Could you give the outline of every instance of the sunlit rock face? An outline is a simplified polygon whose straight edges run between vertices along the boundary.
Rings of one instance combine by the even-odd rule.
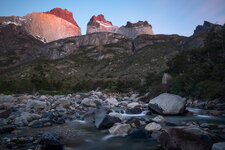
[[[24,16],[23,18],[25,21],[24,25],[26,30],[31,34],[35,36],[38,35],[45,38],[47,41],[48,42],[49,42],[60,39],[73,36],[77,36],[80,35],[80,28],[69,22],[61,18],[57,17],[54,15],[43,13],[34,13]]]
[[[63,19],[73,24],[78,27],[78,25],[74,19],[73,17],[73,13],[67,10],[68,9],[55,8],[50,11],[44,12],[47,14],[51,14]]]
[[[17,17],[13,16],[9,17],[0,17],[0,23],[7,24],[12,24],[21,26],[27,32],[35,37],[39,37],[45,41],[46,42],[50,42],[56,40],[73,36],[77,36],[82,34],[79,27],[76,22],[73,18],[73,14],[67,10],[65,9],[55,8],[48,12],[44,13],[32,13],[22,17],[17,16]]]
[[[110,21],[106,21],[104,17],[105,16],[101,14],[99,15],[96,17],[97,16],[92,16],[92,17],[88,23],[87,28],[87,34],[98,32],[113,32],[115,33],[118,28],[117,26],[113,26],[111,22]]]
[[[136,23],[132,23],[128,21],[126,25],[127,26],[123,26],[118,29],[117,33],[121,34],[129,38],[136,38],[138,35],[145,34],[153,35],[154,34],[152,28],[152,26],[146,21],[142,22],[144,21],[140,21]]]

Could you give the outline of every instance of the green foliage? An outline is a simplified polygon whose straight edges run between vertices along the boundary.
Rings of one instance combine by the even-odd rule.
[[[225,98],[224,90],[225,80],[225,51],[223,47],[224,35],[223,35],[225,31],[223,25],[223,30],[215,31],[213,30],[209,32],[205,40],[205,47],[200,49],[196,49],[189,51],[182,51],[175,57],[168,62],[169,69],[166,71],[170,73],[174,76],[171,87],[171,92],[176,94],[192,96],[200,98]]]

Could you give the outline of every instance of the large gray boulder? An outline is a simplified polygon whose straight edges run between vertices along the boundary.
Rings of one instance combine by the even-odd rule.
[[[160,114],[167,115],[174,115],[183,113],[185,109],[185,105],[186,103],[185,98],[183,98],[177,95],[165,93],[163,93],[153,99],[152,98],[149,102],[149,109],[150,109],[155,112]]]
[[[211,150],[213,143],[218,142],[220,139],[216,136],[195,126],[186,126],[184,127],[175,127],[167,129],[160,135],[158,139],[163,149],[168,150],[176,149],[183,150]]]
[[[225,150],[225,142],[221,142],[213,144],[212,149],[213,150]]]
[[[46,102],[41,101],[37,100],[29,99],[26,105],[26,109],[29,110],[33,110],[31,109],[38,111],[38,110],[42,110],[46,108],[47,104]]]

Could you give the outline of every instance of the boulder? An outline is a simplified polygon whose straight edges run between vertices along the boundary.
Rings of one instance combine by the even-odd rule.
[[[212,150],[225,150],[225,142],[221,142],[217,143],[214,143],[212,147]]]
[[[158,115],[151,120],[158,123],[161,122],[165,122],[165,118],[163,116],[159,115]]]
[[[13,103],[15,100],[15,98],[13,96],[9,95],[0,95],[0,104],[7,102],[9,103]]]
[[[113,124],[115,125],[113,126],[109,129],[109,133],[115,135],[123,135],[128,133],[128,132],[131,128],[132,127],[128,124],[124,124],[116,123],[117,124]]]
[[[114,123],[117,123],[122,121],[117,117],[108,115],[106,111],[104,110],[96,110],[95,113],[95,126],[99,129],[107,129],[113,126]]]
[[[126,119],[119,113],[114,112],[110,112],[109,115],[112,116],[113,116],[118,118],[122,121]]]
[[[96,107],[95,100],[93,99],[88,98],[84,98],[81,103],[83,106],[88,107]]]
[[[3,109],[5,110],[0,110],[0,118],[8,118],[10,115],[12,111],[11,109],[6,109],[8,110]]]
[[[185,107],[185,102],[186,104],[185,98],[183,98],[177,95],[165,93],[164,93],[154,98],[149,101],[149,108],[153,111],[160,114],[167,115],[175,115],[179,114],[184,113]]]
[[[34,110],[38,111],[44,109],[46,106],[46,102],[44,102],[42,101],[29,99],[26,105],[26,109],[29,110]]]
[[[105,101],[111,105],[114,106],[118,106],[119,103],[115,98],[111,97],[109,99],[108,97]]]
[[[141,107],[141,103],[140,105],[138,102],[134,102],[130,103],[126,106],[130,109],[137,107]]]
[[[59,104],[59,106],[66,108],[69,108],[70,104],[70,100],[69,100],[65,98],[62,98],[58,100]]]
[[[126,111],[127,114],[140,114],[142,111],[142,109],[138,107],[133,107],[135,108],[128,108]]]
[[[150,123],[145,126],[145,130],[149,132],[157,131],[161,130],[162,126],[161,128],[161,125],[154,122],[153,122],[151,123]]]
[[[195,126],[184,126],[182,127],[175,127],[166,129],[158,138],[161,145],[165,150],[175,149],[184,150],[211,150],[213,143],[218,142],[220,139],[216,136],[205,131]]]

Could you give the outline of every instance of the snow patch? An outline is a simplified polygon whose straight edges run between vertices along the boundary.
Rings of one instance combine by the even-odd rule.
[[[1,23],[5,25],[13,24],[17,26],[21,26],[21,24],[16,22],[9,21]]]

